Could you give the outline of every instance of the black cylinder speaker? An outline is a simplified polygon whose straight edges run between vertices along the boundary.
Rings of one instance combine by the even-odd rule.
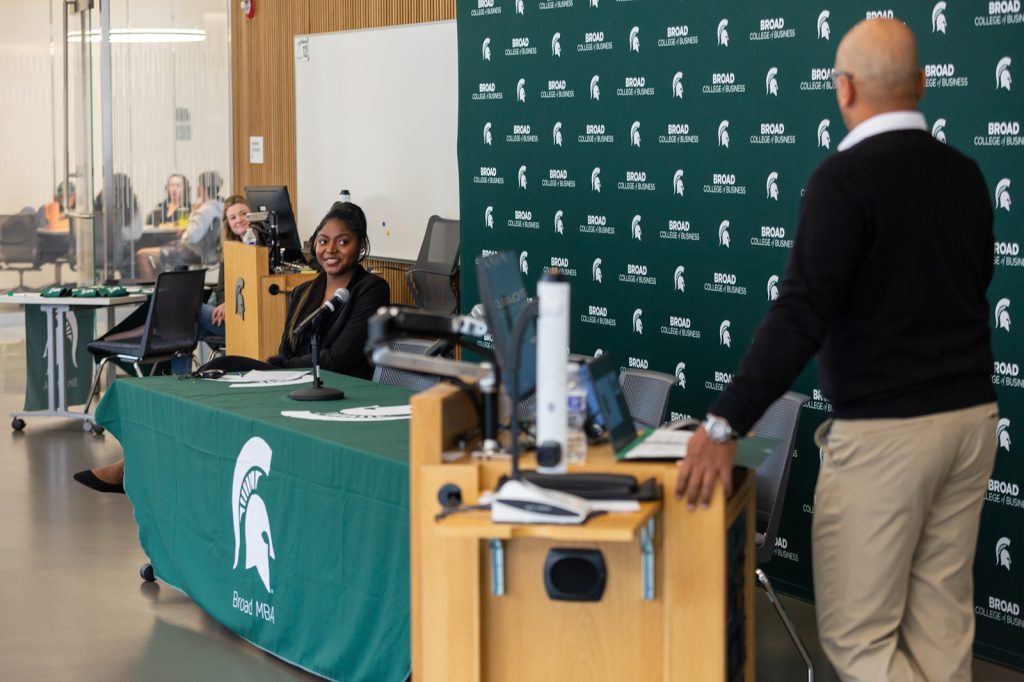
[[[547,554],[544,567],[544,582],[549,597],[554,600],[577,601],[600,601],[606,584],[606,568],[602,553],[596,550],[561,548],[552,548]]]

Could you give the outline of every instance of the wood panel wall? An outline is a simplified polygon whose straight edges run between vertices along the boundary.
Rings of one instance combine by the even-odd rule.
[[[377,27],[453,19],[455,15],[455,0],[256,0],[256,16],[250,20],[244,17],[237,2],[230,2],[232,101],[232,166],[235,192],[249,185],[288,185],[293,203],[297,203],[294,58],[293,40],[295,35]],[[264,140],[264,164],[249,164],[249,136],[262,136]]]

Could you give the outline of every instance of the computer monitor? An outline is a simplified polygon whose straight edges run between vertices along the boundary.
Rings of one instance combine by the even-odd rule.
[[[583,378],[588,390],[588,410],[592,421],[604,427],[607,432],[614,451],[618,452],[631,443],[636,437],[636,432],[626,399],[618,380],[618,371],[608,352],[600,356],[586,361],[582,368]]]
[[[501,252],[477,259],[478,284],[482,302],[486,311],[489,329],[494,339],[495,353],[505,385],[513,399],[522,399],[527,397],[536,389],[536,320],[531,320],[524,334],[517,364],[512,357],[512,337],[516,322],[528,302],[528,295],[521,276],[518,258],[513,252]],[[518,380],[517,395],[511,395],[510,373],[516,367]]]
[[[260,186],[258,187],[246,187],[245,191],[249,208],[252,212],[267,211],[272,212],[276,215],[281,247],[285,250],[285,260],[296,260],[301,258],[302,247],[297,228],[287,186]]]

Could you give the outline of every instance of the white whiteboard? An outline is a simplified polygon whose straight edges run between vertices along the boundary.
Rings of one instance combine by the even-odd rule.
[[[440,22],[296,37],[295,58],[297,177],[297,219],[301,238],[308,238],[342,188],[350,190],[353,201],[366,211],[373,255],[415,260],[429,217],[434,213],[446,218],[459,218],[457,147],[457,42],[455,21]]]

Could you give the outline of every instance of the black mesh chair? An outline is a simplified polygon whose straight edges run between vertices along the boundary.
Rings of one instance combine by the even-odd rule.
[[[24,284],[24,272],[40,270],[40,263],[34,214],[22,213],[16,215],[12,215],[0,224],[0,268],[17,272],[19,279],[18,286],[7,291],[19,292],[33,291]]]
[[[101,338],[88,344],[87,349],[99,362],[92,388],[84,411],[88,412],[106,364],[112,360],[130,364],[138,376],[144,376],[139,363],[153,363],[151,375],[160,363],[178,356],[192,356],[197,344],[199,319],[203,296],[205,269],[191,270],[159,273],[147,308],[139,310]],[[146,317],[143,325],[137,327],[137,322],[143,313]]]
[[[814,674],[813,663],[803,643],[762,568],[772,558],[784,504],[801,406],[808,400],[808,396],[793,392],[787,392],[770,406],[751,430],[759,435],[777,439],[777,443],[770,454],[757,470],[756,501],[756,512],[758,531],[755,535],[755,546],[756,578],[779,617],[807,667],[807,681],[813,682]]]
[[[372,381],[379,384],[402,387],[418,392],[424,391],[437,385],[441,379],[437,376],[427,375],[400,369],[377,365],[374,370]],[[404,340],[391,342],[388,347],[393,351],[423,354],[434,345],[434,341],[422,339],[402,339]]]
[[[405,273],[407,287],[417,308],[432,312],[451,314],[457,313],[459,308],[458,283],[460,252],[460,221],[444,219],[434,215],[429,220],[419,254],[414,267]]]
[[[623,369],[619,375],[619,381],[633,420],[635,429],[639,431],[660,427],[665,420],[671,388],[678,382],[675,376],[666,373],[635,369]]]

